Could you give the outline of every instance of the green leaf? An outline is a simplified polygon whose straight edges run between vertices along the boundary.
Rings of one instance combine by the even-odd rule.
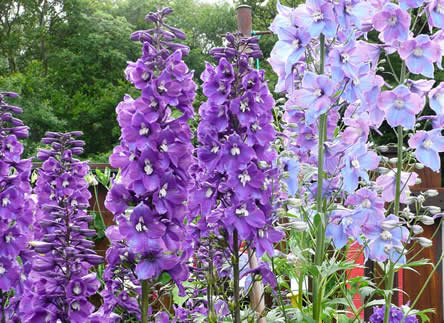
[[[184,297],[179,296],[179,290],[177,286],[175,286],[172,291],[173,299],[174,303],[180,306],[182,306],[187,300],[187,299],[191,296],[187,295]]]
[[[164,285],[168,284],[172,279],[169,273],[164,271],[159,277],[158,280],[158,282],[160,282]]]

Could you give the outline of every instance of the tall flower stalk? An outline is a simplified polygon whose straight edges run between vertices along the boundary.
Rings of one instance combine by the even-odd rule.
[[[187,240],[187,228],[185,220],[188,214],[187,202],[191,179],[189,170],[192,160],[191,132],[187,122],[193,115],[192,103],[195,96],[196,86],[192,79],[193,75],[181,58],[190,51],[187,47],[172,41],[185,38],[183,32],[167,24],[166,17],[172,12],[172,8],[165,8],[160,11],[149,13],[145,20],[155,25],[149,30],[134,32],[131,38],[142,43],[142,56],[135,62],[130,63],[125,71],[128,80],[142,93],[136,100],[127,95],[117,108],[117,118],[122,132],[120,145],[116,146],[110,158],[110,165],[121,170],[119,178],[115,181],[107,196],[105,205],[114,215],[117,226],[108,228],[107,235],[113,244],[107,252],[108,265],[105,271],[106,288],[102,294],[107,301],[104,311],[109,314],[115,309],[123,310],[122,319],[134,315],[143,322],[149,322],[154,304],[161,306],[163,296],[173,288],[173,281],[179,286],[180,294],[184,292],[182,284],[189,276],[187,263],[193,249]],[[163,306],[163,312],[157,314],[157,319],[167,322],[173,315],[171,309]]]
[[[271,284],[274,288],[276,283],[266,262],[261,262],[257,268],[248,269],[249,258],[253,253],[245,250],[255,251],[259,258],[265,253],[271,256],[275,255],[273,245],[281,240],[283,233],[274,228],[274,219],[271,203],[273,193],[277,188],[276,170],[274,166],[275,154],[270,148],[275,136],[275,131],[271,125],[274,102],[264,79],[264,72],[252,69],[249,65],[249,59],[261,56],[257,37],[245,38],[238,34],[226,34],[227,47],[212,49],[211,54],[217,61],[216,67],[208,63],[202,75],[204,95],[209,99],[200,107],[201,122],[196,133],[201,146],[197,149],[198,161],[196,173],[197,180],[191,203],[196,224],[195,238],[198,246],[202,246],[203,260],[201,264],[214,262],[209,268],[215,268],[220,277],[227,274],[220,269],[222,263],[204,253],[207,248],[216,250],[226,257],[228,266],[232,268],[233,292],[233,299],[222,299],[226,302],[233,301],[232,315],[234,322],[241,322],[242,298],[242,291],[239,284],[242,277],[252,275],[261,277],[265,284]],[[208,283],[214,285],[207,291],[213,291],[217,280],[213,279]],[[209,307],[207,315],[214,312],[214,308]],[[221,294],[214,293],[211,297],[220,298]]]
[[[35,252],[32,261],[32,269],[25,294],[21,301],[22,318],[27,322],[57,321],[64,322],[84,322],[88,320],[96,308],[89,302],[88,298],[97,292],[100,284],[95,273],[90,273],[90,269],[95,265],[102,263],[103,259],[93,250],[94,242],[88,238],[95,236],[95,230],[88,229],[92,218],[87,212],[91,195],[88,190],[88,185],[84,177],[88,174],[89,168],[86,162],[81,162],[72,156],[82,154],[84,142],[75,138],[83,134],[78,131],[66,133],[47,132],[46,137],[41,140],[43,144],[51,145],[51,150],[40,150],[37,157],[44,162],[40,170],[35,189],[38,201],[36,217],[38,221],[34,227],[35,233],[34,240],[30,242]]]
[[[18,306],[20,298],[23,294],[24,283],[29,271],[29,261],[28,242],[32,237],[32,227],[34,220],[34,202],[31,197],[30,177],[32,164],[30,159],[21,159],[24,147],[19,140],[28,137],[28,129],[16,115],[22,114],[22,109],[7,103],[5,99],[18,97],[17,93],[9,92],[0,92],[0,212],[0,319],[2,323],[9,322],[18,319]]]
[[[419,13],[434,12],[434,4],[421,1],[386,2],[341,0],[335,3],[328,1],[310,1],[293,9],[278,4],[278,14],[270,28],[280,38],[271,54],[270,63],[279,77],[275,90],[287,94],[286,112],[282,119],[290,126],[285,132],[280,160],[284,166],[283,187],[291,199],[281,198],[282,214],[294,222],[293,227],[300,231],[309,230],[316,239],[306,243],[313,245],[315,270],[302,267],[300,272],[308,271],[312,282],[311,318],[320,323],[328,315],[324,310],[337,288],[329,288],[326,283],[336,279],[337,271],[350,265],[340,260],[350,245],[359,244],[365,257],[382,263],[385,270],[385,297],[384,322],[388,322],[389,314],[393,307],[391,303],[394,273],[402,266],[407,267],[407,243],[420,243],[427,245],[426,240],[416,236],[422,232],[418,228],[419,223],[431,224],[428,215],[414,215],[408,206],[402,209],[401,203],[422,205],[425,195],[416,198],[410,197],[409,187],[416,183],[417,176],[412,169],[424,166],[415,162],[415,157],[435,171],[439,169],[438,152],[443,151],[441,131],[437,129],[430,131],[417,131],[417,121],[431,120],[434,128],[440,128],[440,86],[432,90],[434,81],[409,79],[409,74],[420,74],[433,78],[434,64],[440,62],[443,53],[439,48],[442,36],[439,31],[431,37],[417,34],[418,17],[411,19],[412,8]],[[385,120],[393,128],[398,140],[393,144],[398,152],[396,161],[378,155],[371,138],[380,134],[377,130]],[[427,94],[437,116],[417,118],[422,114]],[[390,58],[396,51],[403,61],[400,73],[395,72]],[[380,43],[371,43],[365,36],[371,29],[379,32]],[[396,80],[397,86],[386,91],[383,76]],[[312,256],[302,251],[292,248],[301,260]],[[361,312],[348,302],[349,309],[355,316]],[[408,150],[403,146],[406,136],[411,136]],[[429,19],[430,27],[437,26],[437,19]],[[329,252],[331,242],[337,251]],[[384,202],[391,203],[385,210]],[[388,151],[385,146],[378,151]],[[298,221],[305,221],[305,227]]]

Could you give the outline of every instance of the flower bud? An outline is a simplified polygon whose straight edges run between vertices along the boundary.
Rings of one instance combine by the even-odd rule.
[[[433,225],[434,223],[434,219],[432,217],[424,215],[424,216],[421,217],[420,221],[425,225]]]
[[[412,228],[412,231],[415,235],[420,234],[424,232],[424,228],[423,230],[422,226],[418,225],[414,225],[410,228]]]
[[[432,246],[433,245],[433,241],[427,238],[423,237],[421,237],[417,238],[417,239],[419,243],[423,248],[427,248]]]
[[[302,221],[292,221],[294,222],[290,222],[289,225],[293,231],[298,232],[303,232],[307,230],[308,228],[308,226],[306,222]]]
[[[385,145],[381,145],[383,146],[378,146],[376,149],[381,152],[384,153],[389,151],[389,147]]]
[[[434,197],[439,195],[439,192],[435,189],[430,189],[426,191],[425,190],[424,195],[430,197]]]
[[[301,206],[302,205],[302,201],[303,200],[294,198],[290,198],[287,200],[288,206],[295,208],[297,208]]]
[[[441,212],[441,208],[440,208],[436,206],[426,206],[425,208],[427,211],[433,215]]]
[[[421,163],[415,163],[415,168],[421,170],[419,169],[423,169],[425,166]]]
[[[381,228],[386,231],[390,231],[395,228],[399,226],[399,222],[395,220],[385,220],[387,221],[383,221],[381,225]]]
[[[390,158],[389,161],[390,163],[395,164],[398,162],[398,158],[396,157],[392,158]]]
[[[417,178],[415,184],[417,185],[422,183],[422,182],[421,178]]]

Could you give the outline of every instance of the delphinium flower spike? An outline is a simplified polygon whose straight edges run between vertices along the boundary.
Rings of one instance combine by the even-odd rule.
[[[19,140],[28,137],[28,129],[16,115],[21,114],[23,109],[6,103],[6,99],[18,97],[15,92],[0,92],[0,318],[4,321],[12,322],[18,319],[18,303],[23,293],[23,289],[26,277],[29,272],[29,257],[28,242],[32,237],[32,227],[34,220],[34,209],[35,203],[31,197],[30,175],[32,166],[31,159],[21,159],[24,148]],[[17,260],[21,258],[21,263]]]
[[[131,38],[142,43],[142,56],[134,63],[129,63],[125,72],[129,81],[142,93],[136,100],[127,95],[116,109],[121,132],[120,144],[115,147],[110,159],[111,166],[121,169],[120,178],[115,181],[107,196],[105,205],[114,215],[116,226],[110,227],[106,233],[112,244],[107,253],[107,264],[104,275],[106,287],[102,294],[105,299],[104,312],[109,313],[119,308],[123,320],[133,316],[145,322],[151,317],[152,309],[147,304],[159,299],[177,283],[182,295],[183,289],[181,284],[189,276],[187,264],[191,250],[187,240],[187,229],[184,221],[188,214],[187,202],[191,179],[188,171],[192,161],[192,134],[187,122],[194,114],[192,104],[195,94],[196,87],[192,73],[181,58],[189,52],[189,48],[173,41],[186,37],[181,31],[167,24],[166,19],[171,12],[171,7],[147,14],[146,20],[155,25],[152,29],[134,32]],[[166,316],[167,322],[169,314],[163,313],[156,317],[160,320]],[[159,290],[161,275],[165,285]]]
[[[21,314],[24,321],[32,323],[37,323],[45,321],[56,322],[87,322],[95,308],[87,298],[96,293],[100,285],[95,273],[90,273],[91,267],[103,262],[103,258],[93,250],[94,242],[89,239],[95,235],[95,230],[89,229],[88,225],[92,218],[87,212],[91,195],[85,177],[89,170],[87,162],[81,162],[73,156],[82,154],[84,142],[76,138],[83,134],[79,131],[64,133],[47,132],[46,137],[41,140],[43,144],[50,145],[51,149],[41,149],[37,158],[43,162],[36,185],[35,190],[38,199],[37,220],[35,227],[35,240],[30,242],[35,252],[32,261],[32,269],[25,293],[21,301]]]

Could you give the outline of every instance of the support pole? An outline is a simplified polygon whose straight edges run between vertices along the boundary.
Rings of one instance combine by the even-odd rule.
[[[237,15],[238,29],[241,34],[245,37],[251,37],[252,33],[252,8],[247,5],[241,5],[237,7]],[[264,294],[264,290],[262,282],[254,281],[252,289],[250,295],[251,308],[255,310],[260,316],[265,309]],[[257,258],[253,250],[249,248],[248,250],[249,266],[252,269],[257,267],[258,263]],[[261,317],[256,323],[265,323],[265,318]]]

